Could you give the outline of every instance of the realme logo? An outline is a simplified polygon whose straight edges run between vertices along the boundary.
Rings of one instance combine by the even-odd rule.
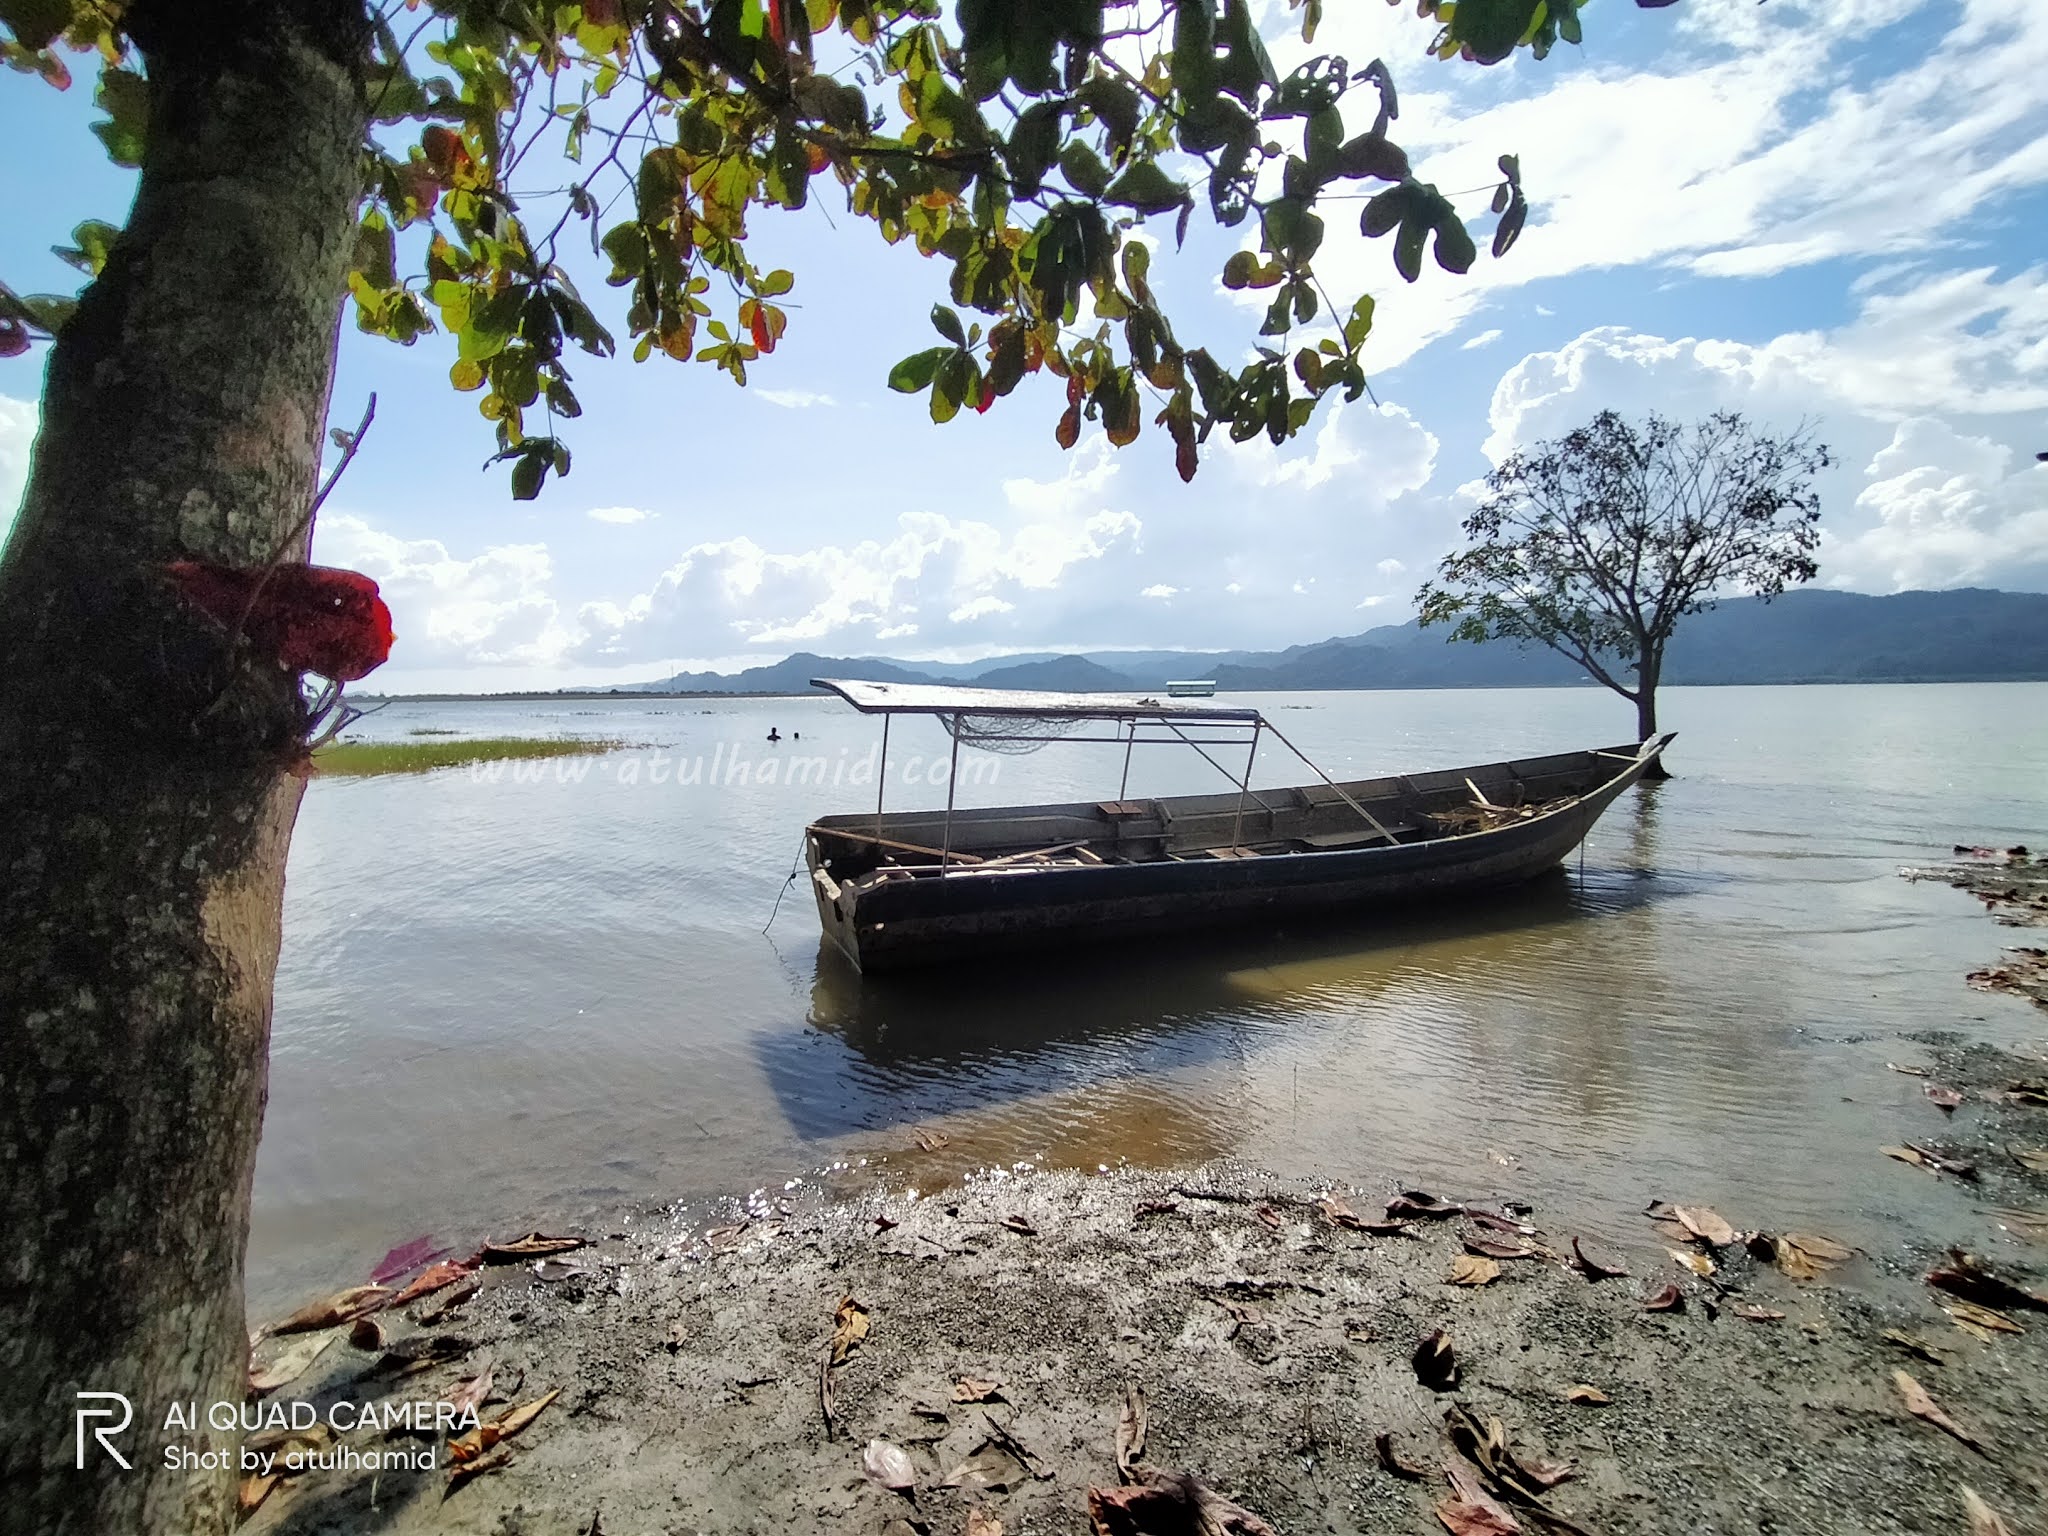
[[[109,1392],[78,1392],[75,1398],[82,1405],[92,1401],[104,1406],[78,1407],[76,1414],[76,1466],[79,1471],[85,1469],[88,1421],[119,1417],[117,1423],[97,1426],[91,1429],[92,1438],[124,1470],[132,1469],[130,1463],[108,1437],[126,1431],[133,1418],[132,1404],[123,1394]]]

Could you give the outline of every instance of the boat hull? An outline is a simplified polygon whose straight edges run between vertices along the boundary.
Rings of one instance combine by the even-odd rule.
[[[1244,927],[1433,900],[1524,882],[1557,865],[1582,842],[1602,813],[1654,763],[1668,737],[1647,744],[1614,772],[1557,806],[1504,826],[1424,840],[1248,857],[985,869],[953,867],[945,875],[861,885],[834,880],[818,832],[844,817],[817,824],[806,844],[823,932],[864,972],[897,970],[1077,943],[1102,943],[1223,927]],[[1487,769],[1451,770],[1454,775],[1493,773],[1516,765],[1488,765]],[[1619,749],[1576,758],[1619,758]]]

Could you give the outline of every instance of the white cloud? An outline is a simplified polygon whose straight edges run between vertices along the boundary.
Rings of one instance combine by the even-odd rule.
[[[357,569],[377,580],[392,611],[398,643],[394,659],[407,670],[435,667],[548,665],[558,660],[575,636],[560,620],[551,589],[554,568],[545,544],[495,546],[470,559],[457,558],[438,540],[405,540],[377,529],[358,516],[331,514],[321,519],[316,537],[321,561]]]
[[[579,615],[586,635],[575,652],[582,661],[607,664],[681,657],[726,656],[743,650],[861,645],[904,630],[907,619],[928,605],[940,608],[955,628],[954,642],[973,638],[975,628],[1014,613],[1027,593],[1040,613],[1057,608],[1077,570],[1135,553],[1140,525],[1135,515],[1106,509],[1084,513],[1020,486],[1016,499],[1041,508],[1044,515],[1015,521],[1011,527],[923,512],[902,514],[892,537],[799,550],[771,550],[744,536],[690,547],[647,591],[624,601],[586,604]]]
[[[25,490],[31,452],[39,418],[38,405],[34,402],[0,396],[0,545],[4,545],[20,506]]]
[[[1918,416],[1899,423],[1890,442],[1872,458],[1864,472],[1870,483],[1855,500],[1858,508],[1875,516],[1876,524],[1848,538],[1830,538],[1823,547],[1822,561],[1834,584],[1906,589],[1997,582],[2001,573],[2025,566],[2048,567],[2048,469],[1989,439],[1962,434],[1943,421]]]
[[[1388,558],[1379,561],[1375,567],[1384,578],[1391,580],[1405,573],[1409,567],[1398,558]]]
[[[1170,599],[1179,593],[1179,588],[1165,584],[1155,584],[1142,589],[1139,594],[1143,598],[1164,600]]]
[[[591,519],[601,523],[617,525],[632,525],[651,519],[659,515],[645,509],[627,506],[617,506],[589,509],[585,515]]]
[[[837,403],[831,394],[796,389],[755,388],[752,392],[759,398],[780,408],[796,410],[817,407],[831,407]]]
[[[1515,250],[1456,279],[1426,262],[1423,277],[1385,302],[1367,351],[1373,367],[1391,369],[1522,283],[1618,267],[1662,264],[1707,275],[1758,276],[1830,259],[1929,252],[1953,243],[1957,222],[2016,192],[2048,183],[2048,7],[1997,0],[1851,0],[1823,5],[1756,5],[1747,0],[1696,0],[1655,67],[1631,70],[1600,63],[1599,33],[1589,17],[1587,49],[1483,71],[1440,68],[1414,58],[1426,31],[1363,6],[1333,10],[1316,47],[1394,61],[1403,99],[1399,131],[1421,179],[1448,188],[1481,187],[1495,177],[1494,156],[1518,150],[1532,203],[1531,221]],[[1333,291],[1390,293],[1388,241],[1341,235],[1327,243],[1316,267]],[[1858,70],[1878,29],[1907,18],[1928,31],[1952,21],[1930,46],[1916,38],[1878,69]],[[1486,229],[1484,191],[1458,199],[1460,210]]]
[[[1667,340],[1612,327],[1587,332],[1556,352],[1532,354],[1506,373],[1495,392],[1486,452],[1497,462],[1515,448],[1560,435],[1606,407],[1637,415],[1648,407],[1682,420],[1730,408],[1779,431],[1810,422],[1836,461],[1817,481],[1822,500],[1821,580],[1833,586],[1882,591],[1978,584],[2039,587],[2048,578],[2048,469],[2032,461],[2036,419],[2018,405],[2048,397],[2048,357],[2033,332],[1973,327],[1987,293],[2007,299],[2027,288],[2020,280],[2000,286],[1979,273],[1930,280],[1919,289],[1874,297],[1857,319],[1835,333],[1796,333],[1759,346],[1720,340]],[[1958,425],[1966,412],[1980,425]]]
[[[1469,338],[1461,344],[1461,350],[1475,350],[1487,346],[1500,339],[1503,333],[1500,329],[1494,328],[1482,331]]]

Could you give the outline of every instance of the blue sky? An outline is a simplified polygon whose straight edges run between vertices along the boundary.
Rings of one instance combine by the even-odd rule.
[[[473,400],[447,388],[448,346],[432,336],[408,351],[346,333],[333,413],[348,426],[375,389],[379,423],[321,519],[315,558],[368,571],[386,586],[401,637],[384,685],[494,689],[644,679],[686,666],[738,667],[796,650],[960,659],[1010,650],[1281,646],[1406,620],[1420,579],[1453,543],[1475,479],[1511,447],[1563,432],[1603,406],[1691,415],[1728,406],[1774,423],[1813,419],[1841,462],[1825,479],[1821,583],[1862,592],[1969,585],[2048,590],[2048,326],[2048,278],[2037,240],[2048,210],[2048,7],[1987,0],[1693,0],[1656,12],[1608,2],[1588,12],[1587,47],[1483,70],[1424,59],[1430,27],[1375,0],[1338,0],[1316,47],[1390,62],[1402,91],[1400,133],[1422,176],[1449,190],[1488,184],[1498,152],[1518,151],[1535,213],[1517,249],[1461,279],[1431,269],[1411,288],[1335,208],[1320,268],[1333,291],[1372,290],[1381,306],[1369,354],[1378,401],[1324,413],[1297,444],[1212,450],[1192,487],[1180,484],[1158,432],[1119,452],[1092,434],[1066,454],[1053,441],[1058,382],[1031,380],[987,415],[932,427],[921,403],[883,386],[890,362],[933,341],[926,316],[942,272],[823,206],[757,222],[756,260],[796,271],[789,336],[742,392],[706,365],[583,361],[573,474],[532,504],[512,503]],[[119,217],[129,190],[86,133],[88,98],[0,76],[0,142],[36,148],[0,166],[0,275],[25,290],[69,286],[48,250],[81,217]],[[1214,277],[1236,241],[1202,229],[1153,268],[1181,336],[1233,355],[1259,323]],[[40,385],[41,353],[0,364],[0,518],[18,502]],[[1276,0],[1265,26],[1282,69],[1302,50]],[[591,267],[575,275],[600,308],[617,297]]]

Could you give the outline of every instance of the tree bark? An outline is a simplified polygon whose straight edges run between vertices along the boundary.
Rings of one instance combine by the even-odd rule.
[[[1638,742],[1645,742],[1658,734],[1656,695],[1661,669],[1661,644],[1644,643],[1638,668],[1638,686],[1634,696],[1638,719]],[[1649,779],[1663,779],[1671,776],[1660,760],[1645,770],[1643,777]]]
[[[128,228],[52,351],[27,496],[0,568],[0,1176],[0,1473],[10,1530],[49,1532],[226,1532],[234,1521],[235,1473],[167,1468],[166,1443],[219,1451],[236,1437],[204,1426],[204,1405],[245,1397],[247,1352],[242,1277],[252,1173],[262,1114],[285,856],[303,782],[290,771],[305,728],[296,677],[245,653],[175,598],[161,567],[183,556],[249,567],[272,559],[304,516],[314,486],[361,173],[365,13],[359,0],[144,0],[127,14],[151,82],[149,143]],[[124,1471],[74,1424],[75,1393],[120,1392],[132,1405]],[[196,1432],[165,1432],[171,1403],[202,1405]]]

